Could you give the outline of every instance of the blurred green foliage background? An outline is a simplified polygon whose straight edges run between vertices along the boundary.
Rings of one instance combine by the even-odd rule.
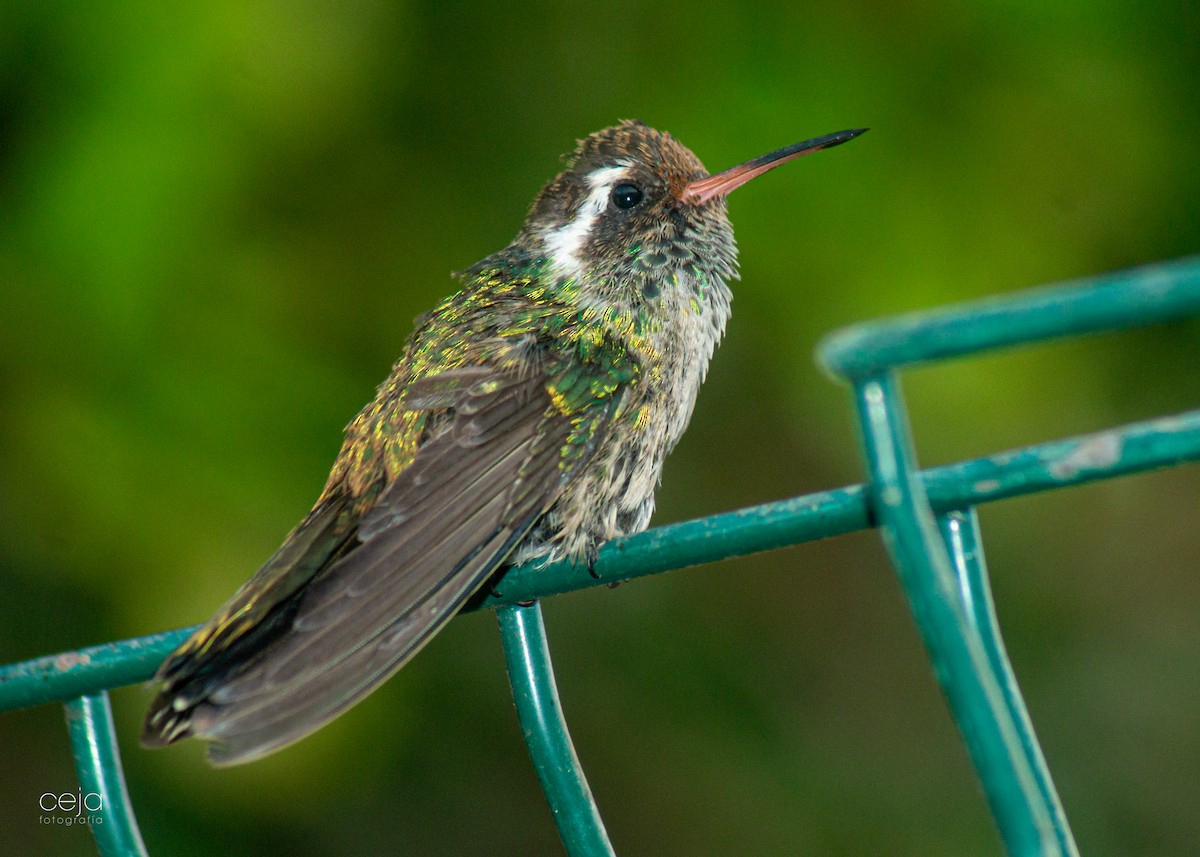
[[[0,663],[200,622],[268,556],[317,495],[347,422],[386,374],[416,316],[453,288],[449,275],[504,245],[574,139],[627,116],[673,131],[715,170],[804,137],[867,124],[866,138],[771,174],[732,198],[744,266],[733,319],[686,438],[668,465],[656,521],[673,521],[859,480],[848,396],[813,367],[819,335],[848,322],[1196,252],[1200,244],[1200,8],[1194,3],[1053,2],[579,3],[51,3],[10,0],[0,10]],[[869,533],[552,600],[546,612],[569,723],[618,852],[629,855],[996,854],[1000,846],[876,535]],[[1081,847],[1089,855],[1194,855],[1200,836],[1200,487],[1194,467],[989,507],[982,511],[997,599],[1012,656]],[[560,849],[516,727],[491,613],[460,618],[385,689],[313,738],[253,766],[214,772],[194,746],[147,754],[135,742],[146,689],[113,693],[130,788],[154,855],[555,854]],[[906,387],[926,465],[1197,406],[1200,326],[1184,324],[911,372]],[[0,717],[0,852],[73,856],[94,853],[87,831],[39,826],[38,794],[75,789],[60,708],[52,705]]]

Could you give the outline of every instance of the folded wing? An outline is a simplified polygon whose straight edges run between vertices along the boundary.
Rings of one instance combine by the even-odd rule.
[[[161,745],[191,735],[216,741],[209,756],[217,765],[249,761],[307,735],[360,700],[413,657],[505,560],[531,527],[548,510],[585,459],[563,452],[581,431],[594,438],[615,407],[614,397],[569,416],[554,408],[543,379],[506,377],[480,366],[416,382],[408,391],[406,407],[436,409],[444,416],[414,458],[362,517],[353,516],[335,499],[314,511],[270,562],[277,565],[267,584],[276,586],[268,610],[247,597],[218,614],[222,626],[204,629],[159,671],[167,683],[152,706],[143,737],[144,744]],[[239,609],[258,613],[253,622],[237,622]]]

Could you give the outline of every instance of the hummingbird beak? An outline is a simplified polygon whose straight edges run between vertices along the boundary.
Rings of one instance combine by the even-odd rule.
[[[834,133],[800,142],[756,158],[717,174],[690,182],[679,195],[682,201],[701,205],[718,196],[724,196],[756,177],[783,164],[807,154],[840,145],[860,135],[869,129],[861,128]]]

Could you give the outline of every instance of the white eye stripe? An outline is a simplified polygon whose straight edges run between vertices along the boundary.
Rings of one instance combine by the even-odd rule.
[[[575,219],[566,226],[571,227],[588,218],[587,228],[589,229],[597,216],[606,208],[611,194],[612,187],[629,172],[627,167],[607,167],[596,170],[587,177],[587,182],[592,189],[577,213]]]
[[[586,181],[591,190],[571,221],[548,233],[545,238],[546,249],[556,271],[562,276],[577,277],[582,267],[578,256],[595,222],[608,205],[612,187],[628,174],[630,167],[626,165],[600,167],[587,175]]]
[[[590,187],[595,188],[602,186],[610,187],[627,174],[630,169],[630,165],[626,164],[612,166],[599,168],[590,173],[587,177],[586,181]]]

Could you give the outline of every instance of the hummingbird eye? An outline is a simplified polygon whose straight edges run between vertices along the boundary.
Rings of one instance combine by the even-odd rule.
[[[635,185],[627,183],[622,183],[614,187],[611,194],[611,198],[614,204],[618,209],[627,210],[632,208],[642,201],[643,197],[643,193],[641,189]]]

